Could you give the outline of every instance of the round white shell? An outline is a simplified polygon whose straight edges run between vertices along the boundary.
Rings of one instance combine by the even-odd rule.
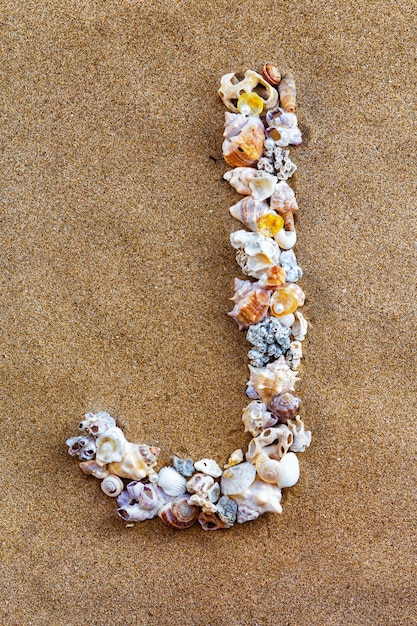
[[[214,478],[219,478],[222,474],[222,470],[216,462],[212,459],[202,459],[194,464],[196,470],[203,473],[208,475]]]
[[[224,471],[221,481],[221,490],[222,494],[226,495],[239,494],[245,491],[252,483],[255,479],[256,475],[256,471],[255,466],[248,462],[245,462],[234,466]]]
[[[122,480],[117,476],[113,475],[109,475],[102,480],[100,484],[102,490],[107,496],[112,497],[116,497],[120,495],[124,489],[124,485]]]
[[[294,452],[288,452],[284,456],[279,462],[279,466],[280,474],[277,484],[278,487],[283,488],[291,487],[296,484],[298,480],[300,475],[299,464],[298,458]]]
[[[180,474],[172,467],[166,466],[161,469],[159,473],[158,482],[158,486],[167,494],[171,496],[178,496],[184,494],[186,491],[186,481],[185,477]]]

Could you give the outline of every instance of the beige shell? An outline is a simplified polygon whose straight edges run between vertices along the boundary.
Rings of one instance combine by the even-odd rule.
[[[297,310],[294,314],[295,318],[295,322],[291,326],[291,332],[294,338],[299,341],[303,341],[307,333],[307,322],[305,318],[302,313]]]
[[[287,364],[283,355],[275,361],[261,368],[257,368],[249,365],[250,373],[250,379],[247,383],[248,387],[254,387],[262,401],[268,405],[273,396],[289,391],[293,391],[295,383],[299,379]]]
[[[275,211],[272,211],[266,202],[257,200],[250,196],[244,198],[234,205],[230,207],[229,211],[233,217],[243,223],[251,232],[259,232],[259,221],[262,216],[269,214],[276,215]]]
[[[265,136],[265,131],[264,126],[259,116],[255,115],[249,117],[239,114],[226,113],[224,140],[222,147],[223,154],[226,161],[231,167],[247,167],[255,164],[262,155]]]
[[[225,470],[221,479],[220,486],[221,484],[221,493],[228,496],[244,492],[251,484],[255,480],[256,472],[255,466],[248,462],[239,464]]]
[[[284,227],[286,231],[294,231],[294,221],[292,213],[298,210],[298,205],[296,201],[295,194],[293,190],[286,181],[281,181],[275,186],[275,190],[270,199],[270,207],[284,218]]]
[[[260,480],[255,480],[243,493],[230,496],[238,504],[237,522],[242,523],[256,519],[261,515],[268,512],[282,513],[282,508],[280,504],[281,500],[281,489],[275,485],[264,482]]]
[[[261,288],[255,288],[244,297],[243,299],[236,303],[232,311],[228,313],[236,322],[238,324],[239,330],[247,328],[252,324],[262,321],[267,316],[270,299],[270,292]]]
[[[258,174],[259,170],[251,167],[237,167],[233,169],[228,171],[224,174],[223,178],[229,182],[232,186],[239,194],[246,195],[251,195],[252,191],[249,184],[254,177]]]
[[[101,481],[100,486],[102,490],[107,496],[112,497],[116,497],[120,495],[124,489],[124,485],[122,480],[117,476],[113,475],[109,475]]]
[[[237,449],[229,456],[227,464],[224,465],[224,469],[227,469],[243,462],[244,458],[244,454],[242,449]]]
[[[204,530],[210,530],[208,531],[223,529],[231,527],[222,521],[213,513],[209,513],[202,511],[198,517],[198,521],[201,525]]]
[[[217,506],[208,498],[203,495],[193,494],[188,498],[188,504],[197,506],[201,508],[203,512],[208,513],[215,513],[217,510]]]
[[[255,437],[267,428],[273,426],[277,421],[274,417],[271,412],[268,411],[266,405],[262,402],[254,399],[243,411],[242,416],[242,420],[245,426],[245,432],[250,432]]]
[[[290,76],[286,76],[279,82],[278,86],[278,90],[280,99],[281,107],[287,112],[294,113],[296,106],[296,88],[294,79]]]
[[[186,486],[188,492],[192,494],[196,493],[197,494],[201,495],[207,492],[214,484],[214,478],[206,474],[200,473],[196,473],[187,481]]]
[[[184,494],[186,491],[186,478],[183,476],[172,467],[170,466],[165,466],[159,471],[158,480],[158,485],[167,495],[174,496],[178,496]]]
[[[142,453],[144,444],[136,444],[126,441],[125,448],[125,453],[122,461],[109,463],[107,468],[110,473],[124,478],[128,478],[132,480],[139,480],[154,473],[153,468],[157,463],[157,457],[154,455],[151,456],[147,454],[144,458]],[[159,449],[153,449],[156,451],[159,453]]]
[[[164,524],[171,528],[178,530],[187,529],[196,523],[200,512],[199,507],[188,504],[189,495],[184,494],[165,504],[159,509],[158,514]]]
[[[248,232],[244,230],[234,232],[230,236],[230,240],[233,247],[238,250],[237,261],[244,273],[255,278],[260,278],[271,266],[279,265],[280,251],[278,244],[272,239],[259,233]]]
[[[304,424],[299,415],[297,415],[294,420],[288,420],[287,423],[288,427],[293,434],[294,439],[290,449],[293,452],[304,452],[306,448],[310,446],[312,437],[311,432],[305,430]]]
[[[297,240],[296,231],[294,230],[285,230],[283,227],[274,237],[274,239],[279,246],[283,250],[289,250],[295,246]]]
[[[290,345],[289,349],[286,354],[286,360],[288,365],[294,370],[298,369],[299,365],[300,365],[303,354],[302,353],[302,345],[300,341],[292,341]]]
[[[277,104],[278,98],[278,93],[265,78],[259,74],[251,70],[246,70],[244,79],[238,80],[234,73],[228,73],[221,78],[220,88],[218,93],[227,108],[234,112],[238,111],[235,103],[243,93],[252,93],[258,85],[262,85],[265,89],[265,97],[261,97],[264,104],[264,109],[271,109]]]
[[[90,460],[81,462],[80,461],[79,466],[83,473],[87,475],[92,475],[99,479],[103,479],[110,474],[109,473],[106,466],[98,465],[94,458]]]
[[[96,462],[100,465],[104,465],[110,463],[122,461],[125,455],[125,450],[127,442],[122,430],[115,426],[110,428],[109,428],[97,439]]]
[[[274,428],[268,428],[262,432],[249,443],[248,450],[246,454],[246,460],[256,465],[258,456],[266,455],[270,458],[278,461],[281,460],[288,451],[293,442],[293,435],[291,431],[287,426],[283,424]]]

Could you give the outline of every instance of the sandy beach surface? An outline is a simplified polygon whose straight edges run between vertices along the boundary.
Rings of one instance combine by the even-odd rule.
[[[157,626],[409,626],[416,624],[416,238],[416,3],[368,0],[230,1],[5,1],[1,23],[2,78],[1,347],[1,579],[0,623],[4,626],[142,625]],[[216,94],[222,74],[261,68],[266,60],[294,73],[298,91],[297,113],[305,142],[290,152],[299,169],[291,182],[298,201],[296,256],[305,273],[300,282],[308,297],[303,311],[311,323],[297,392],[303,400],[302,417],[313,434],[313,446],[300,457],[301,477],[297,485],[283,493],[283,515],[268,515],[225,532],[171,531],[158,518],[127,529],[96,479],[84,476],[66,450],[65,439],[76,433],[78,422],[86,411],[106,410],[118,420],[130,440],[160,446],[162,464],[174,453],[199,458],[209,456],[224,464],[232,451],[249,443],[240,423],[248,374],[246,337],[228,316],[234,276],[240,276],[228,235],[240,227],[227,210],[239,197],[222,177],[228,168],[221,156],[224,106]]]

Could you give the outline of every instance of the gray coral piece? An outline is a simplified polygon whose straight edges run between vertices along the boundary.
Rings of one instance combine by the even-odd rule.
[[[280,356],[286,353],[290,346],[290,329],[281,325],[277,318],[270,317],[265,320],[249,327],[246,337],[249,342],[255,347],[248,351],[248,357],[251,365],[255,367],[262,367],[271,361],[275,360]]]

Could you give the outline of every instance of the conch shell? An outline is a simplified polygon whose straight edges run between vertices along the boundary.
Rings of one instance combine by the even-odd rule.
[[[257,200],[250,196],[244,198],[234,205],[230,207],[229,211],[233,217],[243,223],[251,232],[261,232],[262,224],[261,218],[267,215],[275,216],[280,219],[278,215],[272,210],[270,208],[266,202]],[[283,220],[280,220],[281,229],[283,224]]]
[[[282,356],[272,363],[268,363],[265,367],[257,368],[249,365],[250,373],[250,379],[247,383],[248,387],[254,387],[262,401],[268,405],[274,396],[289,391],[293,391],[295,383],[299,379],[287,364],[284,356]]]
[[[287,112],[294,113],[296,106],[296,88],[294,79],[290,76],[285,76],[280,82],[278,86],[278,90],[280,98],[280,103],[282,108]]]
[[[238,250],[237,257],[237,261],[245,274],[255,278],[260,278],[271,267],[275,265],[279,265],[280,251],[278,244],[272,239],[259,233],[248,232],[244,230],[233,232],[230,236],[231,243],[234,248]]]
[[[270,109],[274,107],[278,100],[278,93],[265,78],[252,70],[246,70],[244,79],[239,82],[234,73],[225,74],[221,79],[221,84],[218,93],[227,108],[234,112],[238,111],[235,103],[243,93],[252,93],[259,84],[265,88],[265,97],[262,97],[264,109]]]
[[[275,485],[266,483],[257,479],[243,492],[239,494],[231,496],[238,506],[237,519],[238,524],[257,519],[261,515],[268,512],[282,513],[282,508],[280,504],[281,500],[281,489]]]
[[[237,167],[232,170],[230,170],[224,174],[223,178],[229,182],[235,189],[239,193],[243,195],[251,195],[256,200],[263,201],[271,196],[278,181],[277,177],[270,174],[264,171],[249,167]]]
[[[253,288],[241,299],[236,303],[232,311],[228,313],[236,322],[238,324],[239,330],[250,327],[248,326],[264,319],[268,312],[270,297],[270,292],[262,288],[251,287]]]
[[[226,161],[232,167],[250,166],[255,164],[262,155],[265,136],[265,131],[264,126],[259,116],[255,115],[248,117],[241,114],[225,113],[225,122],[224,141],[222,147],[223,154]]]

